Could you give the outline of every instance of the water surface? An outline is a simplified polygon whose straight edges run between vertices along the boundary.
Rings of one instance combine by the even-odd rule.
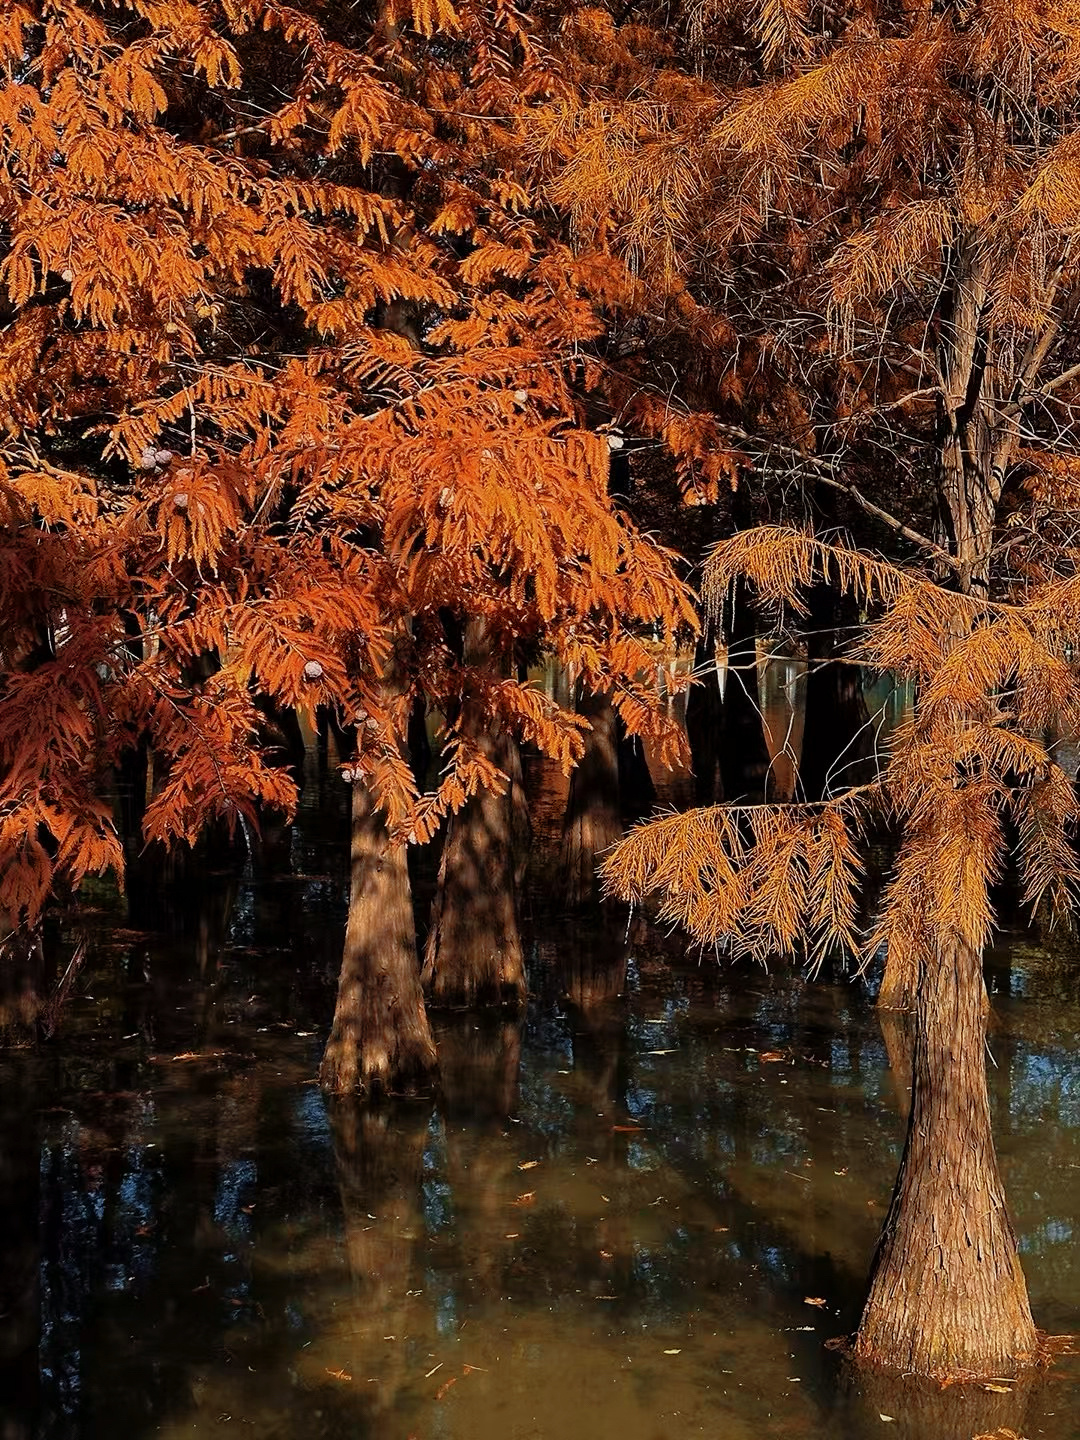
[[[1068,1359],[1024,1393],[945,1393],[852,1379],[825,1341],[851,1330],[900,1152],[906,1102],[902,1041],[882,1030],[863,982],[715,966],[641,925],[599,933],[529,902],[530,1008],[522,1023],[452,1013],[436,1016],[444,1093],[373,1114],[325,1105],[312,1081],[330,1011],[345,902],[335,829],[294,838],[291,875],[264,882],[250,873],[205,893],[186,932],[168,938],[116,930],[103,915],[56,1040],[42,1048],[0,1050],[0,1195],[6,1312],[0,1319],[0,1437],[376,1437],[380,1440],[661,1440],[665,1437],[965,1437],[1005,1426],[1051,1440],[1080,1436],[1080,1361]],[[1051,1333],[1080,1330],[1080,1268],[1075,1234],[1080,1206],[1080,968],[1067,945],[1054,954],[1022,938],[993,954],[992,1110],[1037,1321]]]

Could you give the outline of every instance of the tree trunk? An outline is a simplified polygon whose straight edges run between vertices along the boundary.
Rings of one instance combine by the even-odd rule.
[[[733,587],[732,612],[729,630],[727,672],[722,706],[720,764],[723,793],[729,801],[759,801],[764,798],[770,762],[759,699],[757,652],[757,624],[745,582],[739,580]]]
[[[375,808],[367,785],[358,781],[353,785],[350,895],[349,914],[334,1019],[320,1069],[320,1084],[326,1092],[343,1095],[357,1091],[371,1096],[420,1088],[428,1081],[436,1065],[436,1054],[421,991],[407,859],[407,844],[391,841],[382,813]]]
[[[572,774],[563,826],[561,867],[567,903],[574,908],[598,901],[600,893],[597,871],[598,857],[623,835],[620,806],[616,713],[609,696],[584,693],[576,709],[591,722],[592,728],[585,737],[585,754]]]
[[[694,659],[694,673],[698,680],[687,694],[685,724],[691,753],[695,787],[695,802],[699,805],[714,805],[723,802],[724,792],[721,765],[721,736],[723,708],[718,666],[716,661],[717,639],[715,627],[706,621],[698,638]]]
[[[890,947],[887,954],[881,983],[875,1003],[884,1010],[909,1011],[914,1010],[919,977],[917,960],[914,949],[910,946]]]
[[[870,1289],[853,1350],[858,1359],[938,1379],[1013,1375],[1036,1360],[1036,1336],[993,1144],[985,1071],[983,989],[980,956],[956,936],[945,939],[921,971],[915,1026],[912,1104],[904,1156],[872,1271]]]
[[[514,856],[514,806],[512,780],[500,794],[481,789],[449,820],[424,958],[423,985],[433,1004],[445,1005],[507,1004],[518,1008],[525,1002],[527,991],[517,913]],[[464,732],[505,775],[513,776],[515,743],[501,721],[487,722],[474,698],[464,698],[461,722]],[[492,648],[485,622],[473,620],[465,627],[464,658],[467,665],[480,665],[492,658]]]

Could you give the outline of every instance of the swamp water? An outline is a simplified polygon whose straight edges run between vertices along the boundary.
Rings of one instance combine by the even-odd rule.
[[[681,943],[640,926],[599,936],[529,900],[530,1007],[522,1023],[447,1013],[436,1015],[444,1095],[371,1113],[325,1105],[313,1079],[330,1014],[344,919],[343,838],[312,812],[294,835],[291,873],[263,881],[251,875],[204,889],[172,938],[114,929],[103,912],[53,1042],[0,1054],[0,1438],[252,1436],[275,1440],[555,1440],[794,1437],[810,1440],[960,1440],[994,1431],[1059,1440],[1080,1436],[1080,1359],[1066,1358],[1030,1386],[932,1392],[909,1384],[852,1377],[826,1340],[852,1330],[902,1144],[906,1101],[903,1036],[882,1028],[863,983],[695,962]],[[1080,962],[1018,941],[992,955],[991,1093],[996,1135],[1038,1324],[1053,1334],[1080,1330]]]

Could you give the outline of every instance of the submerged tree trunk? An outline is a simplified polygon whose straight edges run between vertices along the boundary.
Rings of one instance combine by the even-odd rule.
[[[869,1294],[854,1345],[856,1358],[916,1374],[940,1378],[1010,1376],[1036,1360],[1036,1336],[996,1158],[991,1128],[984,1055],[985,1016],[980,956],[971,946],[951,936],[922,969],[916,1013],[912,1103],[906,1145],[892,1201],[872,1271]]]
[[[619,783],[618,739],[615,709],[609,696],[585,692],[578,703],[577,711],[591,722],[592,728],[585,736],[585,753],[572,774],[563,826],[561,866],[567,903],[575,908],[599,900],[600,892],[597,871],[598,857],[622,836]]]
[[[350,905],[335,1013],[320,1070],[320,1084],[326,1092],[342,1095],[358,1091],[368,1095],[409,1090],[425,1085],[436,1065],[436,1054],[421,991],[406,844],[393,841],[365,783],[358,781],[353,785]]]
[[[489,721],[476,698],[465,695],[460,722],[463,732],[511,781],[500,794],[482,788],[449,820],[425,951],[423,985],[432,1002],[439,1005],[523,1004],[527,993],[522,946],[518,924],[515,873],[515,814],[513,776],[517,762],[516,744],[501,720]],[[500,668],[486,620],[469,620],[464,635],[463,657],[467,666]]]

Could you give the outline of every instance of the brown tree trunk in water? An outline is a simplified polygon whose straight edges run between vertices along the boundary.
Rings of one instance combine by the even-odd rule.
[[[1036,1336],[996,1158],[990,1122],[984,1055],[985,1018],[981,964],[977,951],[951,936],[922,970],[916,1011],[912,1105],[903,1160],[871,1275],[869,1294],[853,1348],[858,1359],[935,1378],[1010,1376],[1036,1360]]]
[[[320,1069],[320,1084],[326,1092],[341,1095],[358,1092],[370,1095],[414,1089],[425,1085],[436,1065],[436,1054],[421,991],[407,859],[407,844],[393,842],[365,784],[357,782],[353,785],[350,895],[349,914],[334,1019]]]
[[[433,1003],[443,1005],[507,1004],[518,1007],[525,1003],[527,989],[517,913],[514,855],[514,805],[512,783],[500,794],[481,789],[449,821],[426,946],[422,985]],[[488,723],[475,701],[466,696],[461,721],[463,730],[504,774],[513,776],[516,745],[501,722]],[[468,622],[463,655],[467,664],[481,664],[492,656],[491,642],[484,621]]]
[[[561,866],[567,903],[574,908],[594,902],[600,897],[597,869],[598,857],[623,836],[620,807],[616,713],[609,696],[584,693],[577,707],[578,713],[590,721],[593,729],[585,735],[585,754],[572,774],[563,826]]]

